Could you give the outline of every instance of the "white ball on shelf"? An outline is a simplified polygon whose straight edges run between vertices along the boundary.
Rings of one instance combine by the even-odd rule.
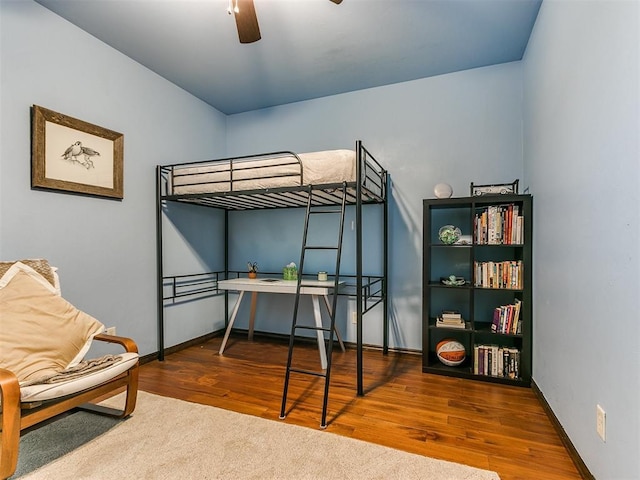
[[[436,197],[437,198],[442,199],[449,198],[452,196],[453,192],[452,186],[446,183],[438,183],[434,188],[434,193]]]

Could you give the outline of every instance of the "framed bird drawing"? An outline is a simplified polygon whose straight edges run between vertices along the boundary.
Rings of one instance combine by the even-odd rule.
[[[31,188],[41,189],[117,199],[123,199],[123,134],[34,105],[32,105],[32,133]]]

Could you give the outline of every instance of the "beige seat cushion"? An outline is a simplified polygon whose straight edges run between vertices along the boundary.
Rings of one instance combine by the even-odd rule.
[[[20,391],[21,397],[21,402],[33,402],[50,400],[73,394],[102,384],[125,372],[135,365],[139,357],[138,353],[132,352],[126,352],[121,354],[122,360],[106,368],[69,381],[49,384],[38,384],[21,387]]]
[[[96,319],[76,308],[56,293],[55,287],[29,266],[17,262],[9,268],[0,280],[0,368],[4,368],[14,373],[20,381],[32,380],[60,371],[81,361],[89,347],[94,336],[104,330],[104,326]]]

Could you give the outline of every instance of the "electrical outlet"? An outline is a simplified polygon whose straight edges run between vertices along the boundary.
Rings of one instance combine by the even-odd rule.
[[[114,325],[113,327],[109,327],[105,329],[105,333],[106,335],[110,335],[115,336],[116,334],[116,328]]]
[[[357,312],[353,311],[355,312],[352,312],[351,321],[352,324],[357,324]]]
[[[602,441],[606,441],[606,414],[603,408],[598,404],[596,407],[596,430]]]

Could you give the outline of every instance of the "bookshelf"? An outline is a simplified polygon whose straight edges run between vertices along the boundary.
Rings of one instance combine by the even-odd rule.
[[[423,199],[423,228],[422,348],[423,352],[422,372],[439,374],[513,385],[531,386],[532,316],[531,272],[532,268],[532,196],[508,194],[444,199]],[[466,357],[462,364],[455,366],[444,365],[437,357],[436,346],[444,339],[454,339],[465,347]],[[459,239],[453,244],[442,242],[440,233],[444,226],[458,227],[460,234]],[[453,325],[456,316],[451,313],[459,313],[462,325]],[[441,237],[447,242],[451,242],[450,231]],[[442,313],[447,312],[448,323],[442,321]]]

